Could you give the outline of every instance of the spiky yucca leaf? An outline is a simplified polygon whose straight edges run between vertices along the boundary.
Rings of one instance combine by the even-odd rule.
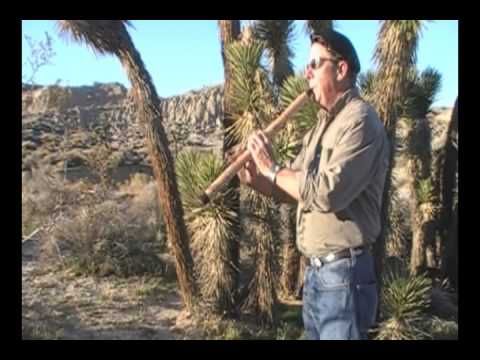
[[[234,112],[247,111],[255,110],[259,96],[257,86],[260,85],[256,82],[258,70],[262,70],[260,60],[264,50],[264,43],[256,40],[246,42],[248,43],[236,41],[226,46],[226,59],[232,71],[232,92]]]
[[[373,97],[375,89],[375,79],[376,73],[371,70],[370,70],[365,73],[361,73],[358,78],[358,83],[362,97],[364,97],[368,102]]]
[[[419,204],[422,204],[427,203],[432,201],[433,195],[432,190],[433,190],[431,178],[429,176],[428,178],[419,180],[418,182],[417,193],[418,200]]]
[[[398,256],[403,258],[408,256],[410,245],[409,240],[411,237],[411,227],[408,208],[401,198],[399,192],[398,169],[395,169],[392,173],[392,188],[390,200],[390,205],[389,220],[387,223],[387,235],[386,242],[387,254],[393,256]]]
[[[231,83],[230,94],[232,101],[232,108],[234,123],[227,131],[230,134],[244,147],[247,137],[252,133],[254,129],[264,128],[268,122],[272,120],[274,112],[272,86],[269,81],[266,71],[261,67],[260,60],[265,45],[261,42],[256,40],[252,40],[248,42],[235,42],[226,47],[226,57],[231,69]]]
[[[393,271],[388,273],[384,276],[381,302],[382,300],[382,315],[383,321],[380,325],[378,334],[376,339],[380,340],[391,339],[389,340],[418,339],[427,338],[430,336],[423,330],[422,317],[430,305],[431,291],[432,287],[431,280],[422,275],[412,276],[403,276]]]
[[[233,311],[235,302],[236,282],[238,267],[231,261],[236,239],[234,230],[239,220],[238,215],[232,208],[232,194],[229,189],[222,191],[206,206],[202,205],[198,199],[203,190],[224,170],[221,160],[212,153],[202,153],[190,151],[180,153],[177,162],[177,171],[180,191],[182,196],[182,201],[186,210],[187,226],[192,238],[192,250],[196,259],[195,268],[203,302],[215,311],[224,312]]]
[[[377,86],[374,99],[375,106],[388,131],[391,132],[394,128],[394,123],[397,117],[396,110],[404,95],[407,81],[407,74],[412,67],[416,60],[417,43],[421,34],[423,23],[421,20],[382,20],[377,43],[374,54],[374,59],[379,65],[376,82]]]
[[[408,83],[406,89],[406,95],[402,110],[403,116],[409,117],[414,119],[425,118],[429,110],[440,90],[442,77],[438,71],[432,68],[428,67],[419,75],[417,71],[413,69],[409,72],[408,79]]]
[[[318,108],[316,104],[313,100],[309,100],[291,119],[289,119],[286,125],[274,139],[274,146],[276,157],[280,162],[292,160],[298,152],[303,137],[315,124],[317,120],[317,116]],[[282,112],[287,107],[302,93],[308,89],[308,84],[305,78],[298,76],[289,76],[284,82],[279,95],[279,107]]]
[[[288,77],[283,85],[280,93],[279,104],[280,109],[283,110],[289,106],[299,95],[308,89],[308,83],[305,78],[297,75]],[[305,105],[293,116],[289,123],[293,124],[299,133],[299,137],[301,137],[316,124],[317,120],[316,115],[319,109],[317,104],[310,98]]]
[[[289,76],[293,74],[293,65],[292,63],[293,51],[291,47],[291,43],[294,35],[294,20],[257,20],[254,25],[253,30],[256,38],[264,42],[267,56],[269,63],[273,81],[273,84],[277,87],[281,86],[284,80]]]
[[[96,52],[100,54],[117,54],[124,48],[127,30],[126,31],[126,26],[132,26],[130,22],[126,20],[59,20],[57,24],[60,34],[70,36],[76,41],[84,43]]]
[[[305,20],[305,31],[307,35],[311,35],[312,34],[321,32],[322,30],[329,29],[333,29],[334,27],[334,20]]]
[[[385,288],[383,289],[384,295],[382,299],[384,303],[383,312],[383,318],[395,317],[401,319],[418,320],[421,316],[428,308],[430,304],[431,280],[423,275],[402,277],[392,271],[386,275],[384,280]]]
[[[182,202],[187,213],[193,216],[213,215],[218,211],[225,211],[226,214],[230,214],[228,210],[229,191],[219,191],[209,204],[204,207],[199,198],[203,192],[220,174],[224,169],[225,166],[219,158],[212,153],[208,152],[196,152],[187,150],[180,153],[176,162],[176,169],[178,177],[179,190],[182,196]]]

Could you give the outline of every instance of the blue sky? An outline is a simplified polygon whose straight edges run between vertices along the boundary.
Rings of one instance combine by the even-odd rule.
[[[220,51],[219,33],[216,20],[132,20],[133,28],[129,28],[129,32],[152,78],[158,94],[162,97],[168,97],[206,86],[216,85],[223,82],[223,66]],[[129,82],[118,60],[114,57],[97,55],[85,46],[58,36],[55,21],[47,20],[22,20],[22,78],[30,76],[31,71],[27,61],[30,50],[25,34],[37,41],[44,40],[46,31],[51,35],[56,54],[52,60],[53,65],[44,66],[36,75],[36,82],[43,85],[53,84],[59,79],[63,85],[74,86],[91,85],[95,82],[119,82],[129,88]],[[417,57],[417,66],[420,71],[429,66],[438,70],[442,75],[442,88],[433,106],[452,106],[458,93],[458,20],[437,20],[426,24],[419,43]],[[363,71],[375,68],[372,58],[379,28],[379,20],[336,20],[336,29],[349,37],[357,50]],[[304,22],[299,20],[296,24],[296,36],[293,44],[295,56],[293,60],[295,71],[301,70],[308,58],[309,41],[304,31]]]

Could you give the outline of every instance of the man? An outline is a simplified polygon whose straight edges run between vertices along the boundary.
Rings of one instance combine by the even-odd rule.
[[[282,168],[272,161],[270,142],[262,131],[258,131],[249,138],[247,147],[253,158],[238,174],[241,182],[262,193],[284,202],[297,202],[297,247],[308,260],[303,291],[303,317],[306,335],[311,339],[366,339],[368,330],[374,323],[378,301],[373,259],[369,248],[380,233],[380,209],[389,156],[389,146],[385,130],[374,109],[360,97],[355,85],[360,66],[356,51],[348,39],[337,31],[329,30],[312,36],[310,55],[305,74],[320,109],[316,126],[304,137],[302,150],[292,164]]]

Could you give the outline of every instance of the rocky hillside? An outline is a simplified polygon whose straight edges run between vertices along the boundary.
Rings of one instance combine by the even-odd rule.
[[[79,154],[88,154],[95,142],[92,131],[96,126],[109,124],[108,140],[116,154],[120,159],[120,166],[149,166],[146,145],[143,136],[143,131],[138,121],[131,97],[127,89],[119,84],[97,84],[93,86],[71,87],[50,86],[46,87],[30,87],[24,86],[22,94],[22,167],[25,171],[35,162],[40,164],[47,163],[63,168],[63,158],[67,158],[69,167],[74,167],[81,164]],[[224,88],[220,85],[189,92],[184,95],[161,99],[161,107],[163,115],[163,123],[169,139],[172,153],[176,153],[186,147],[198,149],[212,150],[219,152],[222,146],[221,118],[223,114],[222,101]],[[446,125],[451,115],[452,108],[434,108],[427,118],[432,127],[432,146],[435,151],[443,143],[446,130]],[[405,182],[406,172],[402,170],[405,162],[399,159],[398,179],[401,184]],[[398,133],[400,137],[404,137],[404,127],[400,124]]]
[[[46,87],[22,87],[22,169],[27,170],[33,162],[60,165],[64,157],[70,160],[70,166],[77,164],[78,153],[87,153],[96,141],[91,135],[94,128],[108,124],[107,137],[112,147],[121,159],[121,165],[148,165],[146,145],[143,136],[143,130],[137,119],[131,96],[125,87],[119,84],[97,84],[93,86],[71,87],[50,86]],[[223,86],[215,86],[160,100],[163,117],[163,124],[170,142],[172,152],[176,153],[185,147],[219,150],[222,144],[221,123]]]

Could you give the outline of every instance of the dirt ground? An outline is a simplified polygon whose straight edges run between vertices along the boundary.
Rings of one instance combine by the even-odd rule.
[[[192,339],[199,338],[194,329],[190,329],[175,283],[152,277],[137,277],[122,279],[113,277],[101,278],[78,276],[71,270],[55,269],[41,261],[39,240],[35,238],[22,243],[22,339],[94,339],[156,340]]]

